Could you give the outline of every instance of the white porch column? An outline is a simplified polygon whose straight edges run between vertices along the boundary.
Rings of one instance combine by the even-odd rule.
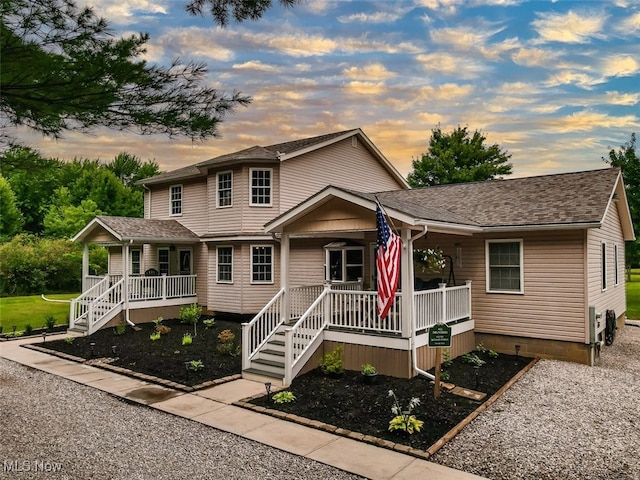
[[[409,338],[412,334],[412,330],[414,310],[413,305],[414,280],[413,263],[413,243],[411,237],[411,230],[408,228],[401,228],[401,235],[402,240],[401,263],[402,308],[401,328],[402,330],[402,337]]]
[[[290,239],[290,234],[282,232],[280,247],[280,284],[284,291],[282,306],[282,317],[285,322],[288,322],[290,318],[290,310],[291,302],[290,295],[289,272]]]
[[[130,320],[129,303],[129,259],[130,253],[129,244],[123,244],[123,251],[122,259],[123,263],[122,265],[123,279],[123,297],[125,313],[125,319],[127,323],[132,324]]]
[[[88,279],[87,278],[89,274],[89,244],[86,242],[83,243],[82,267],[82,279],[81,284],[82,292],[84,292],[88,289],[87,286]]]

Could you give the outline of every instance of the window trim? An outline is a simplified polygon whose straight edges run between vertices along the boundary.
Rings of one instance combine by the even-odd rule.
[[[347,280],[347,268],[357,266],[361,267],[361,277],[357,277],[362,279],[364,278],[365,268],[365,247],[356,245],[343,246],[325,247],[325,281],[329,281],[333,283],[339,283],[352,282],[355,280]],[[330,252],[335,251],[341,252],[342,271],[341,272],[341,280],[335,280],[331,279]],[[347,251],[353,251],[357,250],[361,251],[362,259],[362,263],[358,264],[349,264],[347,261]]]
[[[182,184],[177,184],[169,186],[169,215],[174,217],[183,215],[183,211],[184,189]],[[179,200],[173,200],[173,190],[178,188],[180,189],[180,196]],[[179,213],[174,213],[174,202],[177,203],[179,202]]]
[[[157,249],[158,271],[161,275],[170,275],[171,269],[171,259],[170,248],[168,247],[160,247]],[[160,254],[163,250],[167,252],[167,263],[166,261],[167,268],[167,272],[163,274],[162,270],[160,258]]]
[[[249,168],[249,206],[256,207],[269,207],[273,206],[273,195],[274,189],[273,185],[274,181],[273,174],[273,168]],[[270,172],[269,191],[269,203],[254,203],[253,200],[253,172],[266,171]]]
[[[606,291],[608,287],[607,263],[607,246],[606,242],[601,242],[601,263],[600,261],[601,267],[601,291]]]
[[[523,238],[514,238],[512,239],[489,239],[485,240],[485,271],[486,293],[497,294],[508,294],[521,295],[525,293],[524,284],[524,257]],[[519,243],[519,263],[520,285],[520,290],[495,290],[491,289],[491,280],[490,247],[491,244],[496,244],[499,243]]]
[[[216,247],[216,283],[221,284],[233,284],[233,277],[234,255],[234,250],[233,246],[229,245],[220,245]],[[231,278],[228,280],[220,280],[220,259],[219,255],[220,249],[224,248],[228,248],[231,252],[231,259],[230,264],[231,268],[230,273]]]
[[[233,206],[233,170],[228,170],[226,171],[221,171],[216,174],[216,208],[229,208]],[[230,191],[230,203],[227,205],[220,205],[220,193],[221,192],[220,185],[220,179],[221,175],[226,175],[227,173],[230,177],[230,186],[228,190]]]
[[[130,251],[130,256],[129,273],[132,275],[142,275],[142,249],[140,248],[132,248]],[[139,264],[138,265],[138,271],[136,274],[134,271],[134,267],[133,269],[135,263]],[[134,263],[134,253],[138,253],[138,261]]]
[[[620,284],[619,265],[619,249],[618,244],[614,244],[614,286],[618,286]]]
[[[273,245],[255,244],[250,246],[250,283],[259,285],[262,284],[274,284],[274,272],[275,250]],[[254,248],[269,248],[271,252],[270,274],[271,280],[255,280],[254,275]]]

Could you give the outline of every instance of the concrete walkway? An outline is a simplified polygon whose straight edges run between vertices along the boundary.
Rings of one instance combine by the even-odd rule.
[[[192,393],[184,393],[94,367],[69,361],[21,347],[24,343],[39,343],[40,338],[0,342],[0,357],[107,392],[113,395],[250,439],[275,448],[327,464],[340,469],[372,479],[389,480],[429,479],[440,480],[477,480],[483,478],[400,453],[251,411],[232,405],[235,401],[264,392],[264,384],[242,379]]]

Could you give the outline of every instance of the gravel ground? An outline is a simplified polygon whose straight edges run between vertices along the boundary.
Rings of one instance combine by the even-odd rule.
[[[5,360],[0,359],[0,479],[71,479],[78,480],[101,479],[151,479],[155,480],[204,479],[360,479],[340,470],[178,417],[142,406],[130,404],[97,390]],[[60,464],[60,470],[54,474],[55,464]],[[14,467],[12,472],[6,472],[8,464]],[[14,461],[22,471],[17,473]]]
[[[597,366],[591,367],[558,361],[542,360],[496,402],[434,456],[431,461],[493,479],[546,479],[615,480],[640,479],[640,327],[628,326],[618,333],[614,345],[605,349]]]

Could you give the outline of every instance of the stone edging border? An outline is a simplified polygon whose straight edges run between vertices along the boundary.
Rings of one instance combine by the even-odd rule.
[[[252,400],[263,397],[262,393],[234,402],[233,405],[278,418],[352,439],[403,453],[422,459],[428,459],[453,438],[468,424],[489,407],[538,362],[541,358],[534,358],[520,371],[488,399],[426,450],[420,450],[401,444],[341,428],[315,420],[249,403]]]
[[[189,393],[243,378],[241,374],[236,374],[221,378],[205,382],[192,386],[188,386],[157,377],[137,372],[107,363],[100,363],[96,362],[89,365],[141,380],[158,384],[173,389]],[[26,344],[21,347],[40,352],[78,363],[87,364],[87,360],[83,358],[35,345]]]

